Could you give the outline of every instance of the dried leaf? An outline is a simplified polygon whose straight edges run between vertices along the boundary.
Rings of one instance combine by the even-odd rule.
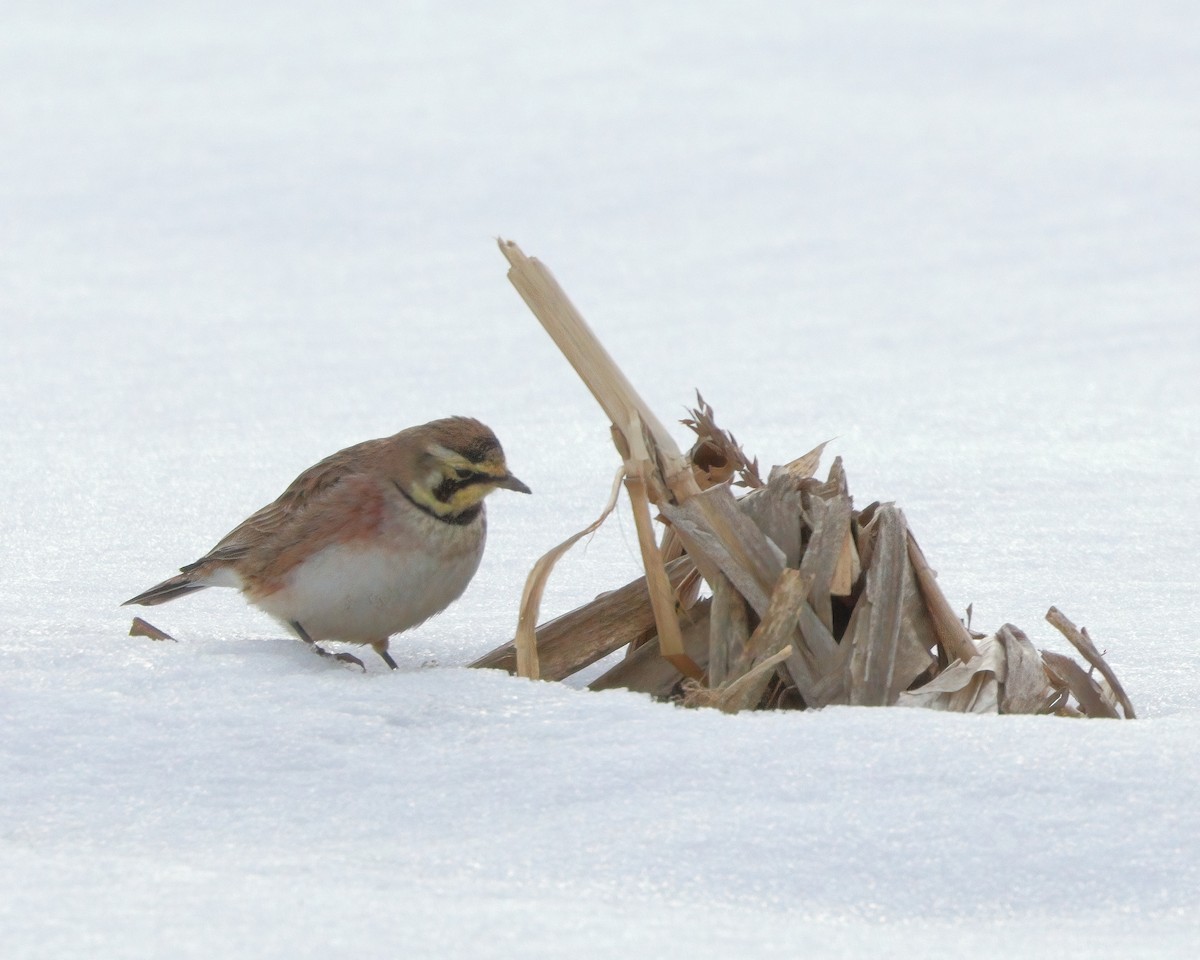
[[[957,660],[968,662],[978,654],[978,650],[966,628],[955,614],[937,582],[936,574],[929,565],[915,538],[909,531],[908,554],[923,597],[937,634],[938,641],[950,662]]]
[[[726,576],[718,572],[717,579],[711,584],[712,594],[712,613],[710,627],[708,668],[708,683],[715,688],[726,682],[732,669],[742,656],[750,634],[749,619],[746,602]]]
[[[1100,671],[1124,712],[1126,719],[1134,719],[1136,715],[1133,707],[1123,688],[1101,653],[1095,647],[1086,631],[1078,628],[1063,614],[1057,608],[1052,606],[1046,615],[1046,619],[1068,639],[1092,666]]]
[[[678,532],[688,552],[701,570],[716,568],[726,575],[760,616],[767,610],[770,592],[784,566],[784,558],[781,552],[752,521],[741,512],[727,487],[712,487],[678,505],[660,504],[661,512]]]
[[[774,467],[771,472],[772,476],[781,471],[796,480],[808,479],[814,476],[819,465],[822,454],[830,439],[821,443],[807,453],[783,466]]]
[[[954,712],[979,713],[997,713],[1000,708],[1000,684],[1005,676],[1006,666],[1004,648],[996,637],[987,637],[979,643],[979,654],[966,663],[960,661],[953,664],[928,683],[914,690],[902,692],[897,699],[897,706],[918,707]]]
[[[1118,718],[1119,714],[1106,700],[1098,684],[1071,658],[1051,651],[1042,650],[1041,655],[1043,660],[1068,687],[1085,714],[1090,717]]]
[[[765,487],[753,491],[737,500],[737,506],[783,553],[785,566],[798,567],[800,563],[803,531],[801,497],[799,485],[783,474],[776,473]]]
[[[615,508],[625,470],[623,465],[615,475],[608,500],[600,516],[591,524],[550,550],[537,561],[528,576],[523,590],[515,639],[518,675],[532,679],[539,679],[538,654],[535,633],[543,593],[550,574],[555,564],[577,541],[598,529]]]
[[[734,485],[759,489],[765,485],[759,474],[757,458],[752,461],[747,458],[741,446],[733,435],[717,426],[712,408],[696,390],[697,407],[689,410],[691,417],[679,421],[697,435],[697,440],[687,455],[696,469],[697,481],[702,489],[729,481],[736,474],[739,478]]]
[[[758,626],[747,640],[743,654],[731,671],[734,678],[747,671],[764,658],[774,655],[777,650],[787,645],[796,628],[798,615],[804,607],[813,583],[811,575],[787,567],[780,574],[770,597],[769,605]]]
[[[861,573],[861,567],[857,550],[852,532],[847,528],[842,548],[837,561],[830,584],[830,595],[843,597],[848,596],[853,592],[853,588]]]
[[[753,707],[759,703],[777,666],[793,654],[793,649],[789,644],[756,665],[752,669],[735,680],[717,689],[710,689],[694,684],[688,685],[684,703],[686,707],[716,707],[724,712],[733,714]]]
[[[1042,661],[1029,638],[1018,628],[1010,624],[1004,624],[997,633],[997,638],[1003,647],[1005,656],[1005,672],[1001,679],[1000,712],[1008,714],[1035,714],[1052,712],[1052,705],[1057,696],[1057,692],[1049,681]]]
[[[908,540],[907,524],[902,511],[891,505],[878,509],[872,523],[875,543],[865,574],[865,582],[842,640],[842,646],[849,645],[847,691],[850,704],[872,706],[891,705],[911,682],[927,670],[934,661],[928,651],[934,646],[934,630],[925,609],[906,547]]]
[[[131,628],[128,635],[132,637],[145,637],[157,641],[163,641],[168,640],[177,642],[173,637],[151,624],[147,621],[140,617],[134,617],[132,623]]]
[[[838,495],[828,500],[806,494],[802,498],[805,509],[804,517],[811,532],[798,569],[813,576],[811,604],[828,630],[833,631],[831,596],[834,592],[834,582],[846,551],[846,541],[850,536],[851,504],[849,496]],[[850,593],[849,586],[839,585],[841,596]]]

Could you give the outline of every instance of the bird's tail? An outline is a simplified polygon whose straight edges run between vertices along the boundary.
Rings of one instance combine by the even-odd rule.
[[[211,584],[196,579],[191,572],[183,572],[160,583],[126,601],[121,605],[141,605],[148,606],[161,604],[193,592],[204,589]]]

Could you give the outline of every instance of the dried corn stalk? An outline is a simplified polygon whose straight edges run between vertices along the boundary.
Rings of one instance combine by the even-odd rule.
[[[954,612],[898,507],[877,503],[855,510],[840,457],[823,481],[815,477],[824,444],[786,465],[771,469],[767,483],[732,435],[718,427],[713,409],[700,395],[685,424],[698,438],[685,456],[615,364],[545,267],[502,240],[511,281],[592,392],[610,420],[636,527],[646,576],[533,630],[545,577],[554,561],[581,533],[542,558],[526,585],[518,637],[474,663],[560,680],[624,646],[628,655],[589,685],[592,689],[629,688],[693,706],[714,706],[729,712],[772,706],[819,707],[835,704],[919,706],[956,711],[1134,717],[1133,707],[1089,636],[1052,608],[1047,617],[1101,675],[1099,681],[1068,656],[1036,649],[1021,630],[1006,624],[992,636],[973,635]],[[667,528],[660,545],[654,535],[651,504]],[[712,596],[696,603],[699,577]],[[740,500],[731,493],[734,485],[750,489]]]
[[[538,260],[526,257],[514,242],[500,240],[500,249],[510,263],[509,279],[584,382],[610,419],[614,441],[624,461],[625,484],[631,503],[662,654],[689,675],[699,675],[699,668],[685,652],[675,613],[675,600],[652,529],[649,505],[671,499],[684,500],[699,492],[691,471],[691,465],[592,332],[550,272]],[[537,614],[537,602],[523,608],[522,616]]]

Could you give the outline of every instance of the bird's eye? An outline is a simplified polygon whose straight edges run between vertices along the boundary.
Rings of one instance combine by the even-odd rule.
[[[473,475],[472,471],[456,467],[455,472],[457,479],[462,480],[467,480]]]

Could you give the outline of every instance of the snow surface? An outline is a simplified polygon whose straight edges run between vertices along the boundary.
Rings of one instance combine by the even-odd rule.
[[[1200,604],[1196,584],[1200,457],[1200,8],[1187,2],[777,3],[53,3],[9,1],[0,32],[0,390],[5,442],[0,582],[0,937],[5,957],[544,957],[1187,956],[1200,951]],[[674,419],[697,386],[752,453],[780,463],[833,436],[858,501],[897,500],[958,609],[973,603],[977,627],[1016,622],[1041,646],[1064,649],[1041,616],[1055,603],[1106,647],[1143,718],[1131,724],[857,709],[731,717],[460,668],[511,634],[522,578],[535,557],[597,514],[616,463],[600,412],[506,282],[496,234],[545,259],[660,416]],[[129,612],[116,605],[197,555],[312,462],[342,446],[453,412],[492,424],[534,497],[495,495],[485,564],[461,603],[393,646],[403,669],[364,674],[319,660],[231,593],[214,591],[151,612],[179,644],[128,638]],[[544,606],[553,615],[636,575],[628,511],[559,567]]]

